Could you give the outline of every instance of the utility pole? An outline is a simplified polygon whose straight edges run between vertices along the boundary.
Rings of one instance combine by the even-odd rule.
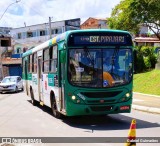
[[[49,17],[49,32],[50,40],[52,38],[51,31],[51,17]]]

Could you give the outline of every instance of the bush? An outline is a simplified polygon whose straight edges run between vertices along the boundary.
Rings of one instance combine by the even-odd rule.
[[[143,46],[141,49],[141,51],[143,55],[144,60],[146,68],[148,69],[153,68],[155,68],[155,64],[157,63],[157,55],[155,53],[155,48],[153,47],[147,46]]]
[[[138,47],[136,48],[137,52],[136,69],[135,68],[136,72],[142,72],[148,70],[146,69],[151,69],[155,68],[155,64],[157,63],[157,54],[155,54],[155,49],[154,47],[146,46],[141,46],[143,47]]]

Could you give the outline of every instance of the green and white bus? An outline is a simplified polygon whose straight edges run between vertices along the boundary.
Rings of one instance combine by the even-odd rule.
[[[32,103],[34,105],[38,103],[45,105],[51,108],[55,117],[59,117],[62,115],[70,116],[83,115],[98,115],[122,113],[127,113],[131,112],[133,79],[133,48],[131,35],[127,31],[100,29],[91,29],[87,30],[75,30],[66,32],[55,37],[23,53],[23,72],[24,88],[27,95],[31,97]],[[107,70],[105,64],[109,66]]]

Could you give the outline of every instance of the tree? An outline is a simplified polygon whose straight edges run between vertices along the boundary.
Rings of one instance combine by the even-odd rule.
[[[160,39],[160,17],[159,13],[160,9],[160,0],[121,0],[119,4],[115,6],[115,7],[112,11],[111,16],[112,17],[108,19],[109,27],[112,29],[120,29],[130,31],[135,34],[138,34],[140,26],[144,25],[145,26],[149,27],[150,31],[151,29],[155,35]]]

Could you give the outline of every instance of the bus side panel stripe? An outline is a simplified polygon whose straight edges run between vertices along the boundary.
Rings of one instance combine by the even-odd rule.
[[[53,38],[51,43],[54,44],[56,44],[56,37]]]

